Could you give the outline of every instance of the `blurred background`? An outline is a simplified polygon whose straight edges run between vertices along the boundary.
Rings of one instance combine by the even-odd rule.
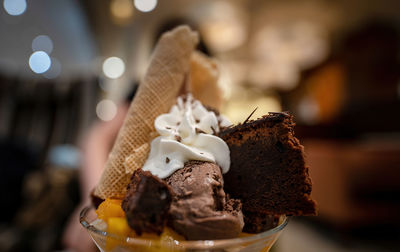
[[[79,170],[84,166],[85,153],[81,147],[95,125],[105,125],[117,119],[122,105],[130,100],[146,69],[151,51],[160,31],[175,24],[188,23],[200,32],[203,40],[202,49],[217,60],[220,71],[220,83],[225,101],[222,111],[234,122],[241,122],[258,106],[254,118],[270,111],[291,111],[297,123],[296,134],[304,145],[314,185],[313,196],[319,204],[319,215],[315,217],[293,218],[274,248],[275,252],[298,251],[400,251],[400,61],[400,3],[396,0],[337,0],[217,0],[56,0],[0,0],[0,178],[1,182],[0,251],[63,251],[62,234],[69,217],[87,194],[80,186]]]

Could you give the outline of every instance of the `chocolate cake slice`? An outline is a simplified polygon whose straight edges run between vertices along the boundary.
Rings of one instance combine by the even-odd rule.
[[[128,186],[126,195],[122,203],[122,207],[126,214],[128,224],[139,236],[144,232],[161,234],[166,223],[168,214],[172,200],[172,190],[166,182],[153,175],[149,172],[138,169],[132,175],[130,184]]]
[[[225,190],[231,197],[240,199],[243,205],[243,212],[247,221],[245,230],[258,230],[269,224],[262,224],[260,216],[286,215],[316,215],[316,203],[310,198],[311,188],[311,180],[308,173],[308,168],[305,164],[303,147],[294,135],[294,124],[292,116],[287,113],[270,113],[259,119],[224,129],[219,135],[228,145],[230,150],[231,164],[229,172],[224,174]]]
[[[244,220],[246,224],[243,229],[243,232],[250,233],[258,233],[271,229],[275,227],[279,224],[280,216],[278,215],[266,215],[265,213],[259,212],[248,212],[248,210],[244,216]]]

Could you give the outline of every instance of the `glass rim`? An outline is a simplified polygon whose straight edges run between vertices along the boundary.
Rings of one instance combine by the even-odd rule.
[[[198,240],[182,241],[174,240],[174,246],[181,246],[185,248],[217,248],[222,246],[240,244],[249,242],[253,242],[264,239],[268,237],[276,234],[284,228],[288,223],[289,216],[282,215],[279,225],[273,228],[260,233],[248,236],[228,239],[210,240]],[[80,216],[80,222],[84,228],[91,232],[92,232],[105,238],[109,237],[115,239],[126,242],[127,244],[136,245],[150,245],[155,242],[158,242],[153,239],[133,237],[129,237],[121,236],[98,229],[87,220],[87,216],[90,210],[94,210],[94,206],[87,206],[81,211]]]

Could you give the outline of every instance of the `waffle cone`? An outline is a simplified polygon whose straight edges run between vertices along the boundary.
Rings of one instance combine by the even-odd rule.
[[[99,183],[95,189],[94,195],[102,199],[109,198],[123,198],[126,192],[126,188],[129,182],[130,176],[135,169],[142,167],[147,157],[150,148],[149,144],[152,134],[155,130],[154,125],[154,121],[157,116],[168,111],[175,101],[180,89],[189,70],[191,56],[195,46],[198,41],[198,35],[187,26],[180,26],[169,32],[163,34],[154,51],[146,74],[138,90],[135,98],[131,104],[124,122],[119,132],[115,143],[109,156]]]

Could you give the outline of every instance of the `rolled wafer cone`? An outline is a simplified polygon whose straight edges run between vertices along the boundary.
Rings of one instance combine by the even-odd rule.
[[[144,78],[140,85],[135,98],[131,104],[124,122],[119,132],[115,143],[110,153],[100,180],[93,194],[101,199],[110,198],[123,198],[131,175],[135,169],[142,167],[147,157],[149,150],[149,144],[152,133],[155,131],[154,125],[154,121],[157,116],[168,111],[175,102],[179,91],[189,70],[191,55],[198,41],[198,34],[194,32],[187,26],[180,26],[169,32],[164,33],[157,44],[152,56],[148,69]]]
[[[216,62],[202,53],[197,51],[192,54],[191,63],[191,71],[189,91],[193,94],[193,97],[201,101],[205,105],[209,106],[216,109],[220,109],[223,100],[221,91],[218,85],[219,73]]]

